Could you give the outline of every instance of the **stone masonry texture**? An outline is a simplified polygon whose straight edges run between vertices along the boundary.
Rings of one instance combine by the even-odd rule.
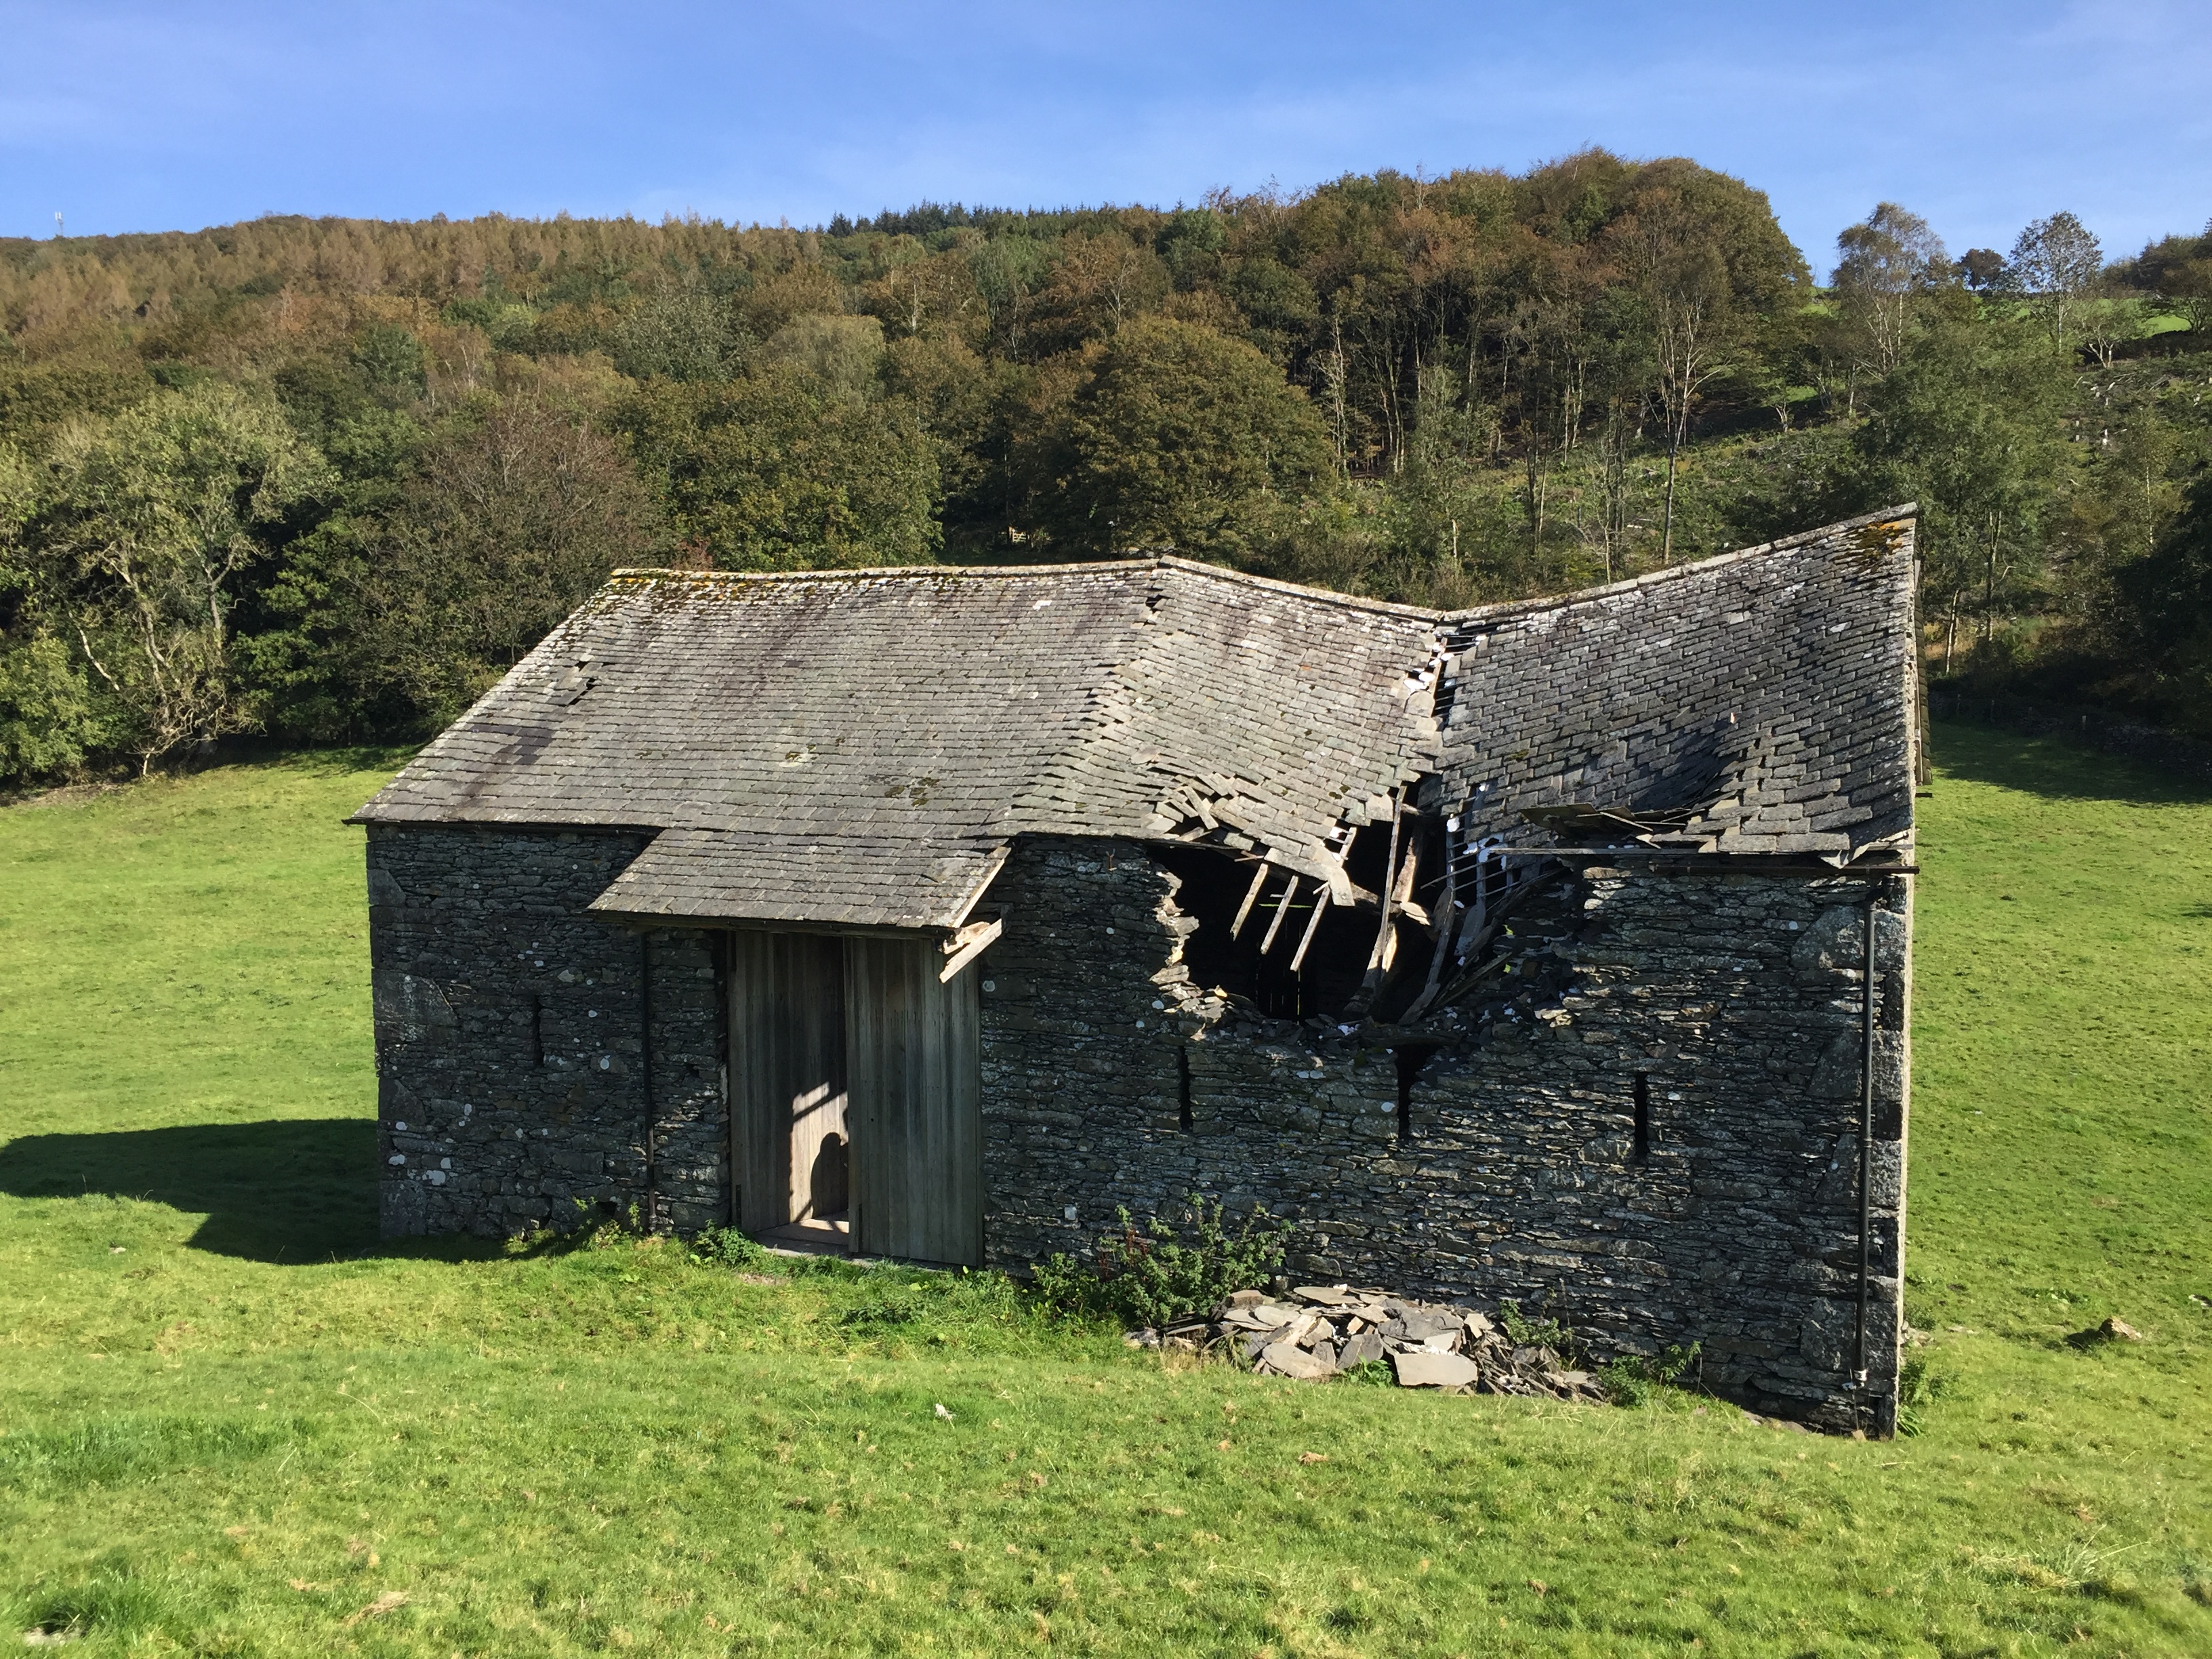
[[[1598,1358],[1697,1343],[1705,1386],[1757,1408],[1832,1427],[1893,1428],[1901,1319],[1915,713],[1911,511],[1904,509],[1577,596],[1441,616],[1312,594],[1164,559],[1069,571],[884,573],[753,582],[617,581],[364,810],[380,1105],[380,1215],[386,1234],[511,1233],[619,1213],[679,1233],[728,1222],[732,1201],[724,926],[950,928],[972,914],[1004,925],[979,963],[987,1261],[1011,1271],[1090,1247],[1119,1209],[1174,1216],[1194,1193],[1286,1218],[1297,1279],[1524,1308],[1565,1321]],[[1526,902],[1448,973],[1452,994],[1400,1030],[1435,937],[1412,920],[1397,926],[1400,996],[1329,1019],[1276,1019],[1192,969],[1260,858],[1336,893],[1306,984],[1357,985],[1378,900],[1349,884],[1346,847],[1377,849],[1401,791],[1422,877],[1447,866]],[[1546,837],[1547,808],[1655,815],[1652,831],[1613,854]],[[1863,1382],[1860,1382],[1862,1018],[1870,992],[1875,1024]],[[1485,837],[1514,848],[1510,870],[1474,858]],[[1861,983],[1871,913],[1875,983]]]
[[[397,830],[372,825],[368,847],[374,1023],[379,1077],[381,1225],[386,1236],[470,1231],[496,1234],[574,1224],[580,1215],[651,1207],[654,1224],[691,1231],[726,1215],[729,1144],[722,1073],[724,1032],[714,936],[693,928],[635,932],[587,914],[585,908],[644,844],[644,836],[442,826]]]
[[[1081,1253],[1125,1205],[1138,1215],[1172,1212],[1194,1192],[1267,1209],[1296,1224],[1295,1277],[1492,1303],[1510,1297],[1565,1321],[1600,1353],[1648,1353],[1698,1342],[1705,1384],[1757,1407],[1832,1426],[1887,1431],[1893,1415],[1899,1300],[1907,925],[1901,881],[1735,874],[1656,876],[1591,866],[1580,875],[1583,921],[1572,937],[1530,942],[1570,963],[1565,994],[1507,1007],[1482,1034],[1429,1058],[1413,1086],[1412,1140],[1400,1143],[1396,1058],[1320,1022],[1260,1021],[1189,980],[1180,957],[1194,924],[1175,904],[1177,879],[1126,842],[1044,840],[1026,844],[997,883],[1006,931],[988,955],[982,1002],[988,1260],[1017,1271],[1048,1253]],[[1868,1387],[1855,1389],[1862,933],[1870,890],[1878,904],[1874,1212]],[[1632,1113],[1639,1074],[1651,1106],[1649,1152],[1635,1162]],[[1179,1127],[1186,1069],[1192,1127]]]
[[[1296,1226],[1295,1275],[1543,1310],[1604,1354],[1699,1342],[1705,1384],[1755,1407],[1836,1426],[1888,1427],[1896,1361],[1906,999],[1901,880],[1734,874],[1657,876],[1589,866],[1576,879],[1583,921],[1571,938],[1529,940],[1571,964],[1563,994],[1500,1010],[1484,1030],[1428,1059],[1412,1088],[1412,1140],[1399,1140],[1396,1057],[1322,1023],[1261,1020],[1190,978],[1182,956],[1197,923],[1176,904],[1179,880],[1128,842],[1047,837],[1024,842],[994,888],[1006,927],[981,963],[988,1259],[1018,1273],[1048,1253],[1085,1250],[1120,1207],[1172,1215],[1193,1192],[1268,1209]],[[684,1232],[726,1219],[729,1176],[720,992],[710,933],[618,927],[586,908],[641,843],[638,836],[444,827],[371,831],[384,1230],[393,1235],[568,1225],[608,1205]],[[1877,897],[1877,1095],[1869,1387],[1855,1390],[1860,932],[1869,889]],[[1630,1126],[1639,1073],[1651,1106],[1649,1153],[1636,1163]],[[644,975],[650,963],[653,1046],[646,1066]]]

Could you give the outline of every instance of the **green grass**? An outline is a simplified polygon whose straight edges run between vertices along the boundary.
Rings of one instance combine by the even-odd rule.
[[[1954,1655],[2212,1653],[2212,1310],[2203,1218],[2211,1196],[2212,796],[2059,746],[1956,727],[1942,732],[1942,777],[1923,811],[1909,1304],[1936,1392],[1914,1437],[1870,1444],[1750,1426],[1735,1409],[1675,1393],[1633,1411],[1298,1384],[1163,1363],[1039,1316],[1001,1280],[836,1267],[756,1284],[662,1244],[551,1250],[374,1241],[370,1079],[359,832],[340,826],[392,757],[317,757],[0,813],[0,1633],[74,1627],[85,1653],[981,1653]],[[2144,1329],[2147,1343],[2077,1348],[2063,1340],[2111,1312]]]

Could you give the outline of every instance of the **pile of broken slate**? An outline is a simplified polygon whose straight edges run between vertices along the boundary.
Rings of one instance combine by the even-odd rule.
[[[1338,1285],[1299,1287],[1276,1297],[1255,1290],[1237,1291],[1211,1313],[1128,1334],[1129,1345],[1198,1352],[1231,1347],[1258,1372],[1318,1381],[1370,1362],[1388,1363],[1398,1386],[1563,1399],[1601,1399],[1603,1392],[1589,1372],[1574,1368],[1549,1346],[1515,1343],[1492,1317],[1475,1309],[1427,1303],[1373,1290]]]

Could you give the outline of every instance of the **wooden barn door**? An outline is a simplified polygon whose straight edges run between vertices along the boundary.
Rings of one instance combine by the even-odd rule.
[[[843,941],[836,937],[740,930],[730,934],[730,1035],[732,1127],[738,1180],[738,1226],[753,1234],[845,1210],[845,1152],[848,1144]]]
[[[937,979],[944,957],[933,942],[853,936],[845,941],[846,1048],[854,1146],[854,1227],[860,1253],[979,1267],[983,1259],[978,971],[972,963],[946,985]]]

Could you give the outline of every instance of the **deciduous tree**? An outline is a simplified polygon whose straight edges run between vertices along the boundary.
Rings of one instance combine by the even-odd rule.
[[[1073,399],[1054,447],[1054,475],[1042,509],[1054,548],[1063,555],[1095,556],[1146,547],[1172,547],[1193,556],[1238,563],[1254,556],[1268,535],[1272,515],[1311,492],[1325,489],[1333,470],[1328,434],[1308,401],[1255,348],[1193,325],[1155,318],[1127,322],[1100,354],[1094,374]]]
[[[242,574],[268,555],[285,520],[331,488],[336,481],[320,456],[296,436],[273,404],[228,386],[210,384],[161,395],[108,421],[68,428],[53,444],[52,486],[26,537],[48,605],[118,709],[127,746],[145,772],[164,757],[253,726],[255,714],[235,683],[231,622]]]
[[[732,381],[693,386],[657,382],[635,392],[616,416],[648,480],[667,504],[677,540],[727,569],[781,569],[929,562],[943,535],[937,514],[941,489],[934,452],[915,404],[900,397],[865,399],[790,362],[765,362]]]
[[[1964,295],[1927,327],[1875,395],[1869,421],[1858,435],[1863,493],[1868,506],[1916,498],[1923,510],[1923,603],[1947,621],[1947,662],[1963,614],[1978,613],[1984,641],[1992,637],[2000,612],[2027,598],[2043,571],[2048,517],[2062,494],[2069,466],[2057,416],[2070,386],[2065,363],[2048,336],[2024,322],[1973,317]]]
[[[360,555],[342,577],[350,673],[362,696],[397,697],[430,730],[458,716],[621,565],[647,562],[665,545],[663,517],[627,459],[608,436],[544,404],[520,402],[477,410],[434,439],[396,501],[357,531]]]
[[[2098,239],[2070,212],[2063,211],[2030,223],[2018,239],[2005,267],[2013,285],[2036,303],[2056,343],[2063,349],[2075,331],[2083,307],[2098,284],[2105,266]]]
[[[1886,375],[1904,354],[1917,298],[1949,276],[1952,268],[1947,251],[1925,220],[1893,203],[1883,202],[1864,221],[1846,228],[1838,237],[1838,260],[1831,282],[1875,374]]]

